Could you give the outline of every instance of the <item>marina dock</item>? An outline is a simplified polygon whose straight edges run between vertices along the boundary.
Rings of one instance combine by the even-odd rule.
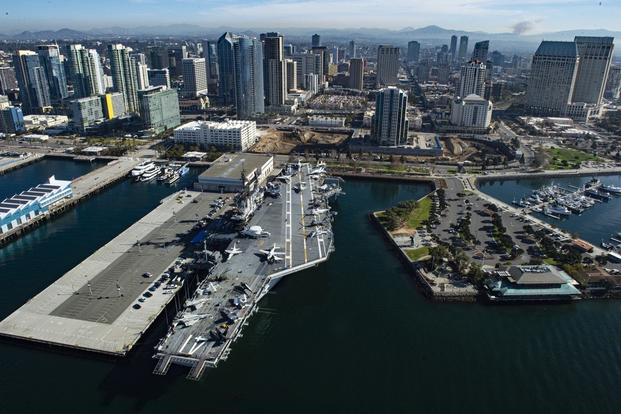
[[[195,192],[181,192],[166,198],[157,208],[98,250],[43,291],[30,300],[0,323],[0,335],[36,342],[113,355],[126,355],[175,295],[181,286],[170,278],[154,288],[154,284],[166,270],[172,266],[187,245],[186,236],[196,223],[196,217],[209,208],[209,204],[218,195]],[[142,277],[148,271],[152,277]],[[142,303],[137,300],[142,297],[146,297]],[[133,307],[139,303],[139,310]]]

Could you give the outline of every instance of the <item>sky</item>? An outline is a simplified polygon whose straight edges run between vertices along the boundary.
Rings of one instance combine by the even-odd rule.
[[[353,28],[366,27],[395,29],[436,25],[449,29],[470,31],[536,33],[577,29],[598,29],[621,30],[621,0],[458,0],[344,0],[340,1],[320,0],[12,0],[1,0],[0,5],[0,33],[10,33],[28,30],[54,30],[65,27],[80,30],[117,26],[124,27],[152,26],[174,24],[191,24],[211,28],[226,26],[238,28]]]

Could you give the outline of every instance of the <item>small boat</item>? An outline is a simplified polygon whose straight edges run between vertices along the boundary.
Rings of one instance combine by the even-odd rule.
[[[180,179],[181,176],[180,176],[178,172],[175,171],[166,181],[167,186],[168,185],[171,185]]]
[[[603,185],[599,188],[602,190],[616,195],[621,195],[621,187],[613,186],[615,185]]]

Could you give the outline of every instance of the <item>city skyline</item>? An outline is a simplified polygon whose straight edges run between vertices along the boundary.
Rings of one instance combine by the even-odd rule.
[[[546,1],[524,0],[514,3],[498,0],[448,0],[440,3],[428,0],[407,1],[403,0],[392,1],[390,8],[383,7],[376,0],[348,1],[334,3],[323,0],[299,0],[285,2],[281,0],[256,1],[252,0],[233,0],[225,2],[215,2],[211,0],[113,0],[100,4],[70,0],[62,2],[36,0],[24,4],[14,3],[3,7],[1,33],[13,33],[28,30],[55,30],[67,27],[78,30],[89,30],[113,26],[141,26],[190,24],[213,29],[225,25],[255,28],[263,27],[284,28],[288,27],[311,28],[373,28],[396,29],[411,27],[423,27],[431,23],[464,31],[484,31],[498,33],[535,34],[561,30],[596,29],[621,30],[621,25],[616,17],[621,10],[621,5],[610,2],[545,0]]]

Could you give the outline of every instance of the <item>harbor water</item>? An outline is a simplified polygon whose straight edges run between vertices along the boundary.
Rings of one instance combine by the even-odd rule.
[[[166,325],[162,320],[127,359],[114,360],[9,341],[0,341],[0,412],[9,413],[65,412],[120,413],[226,412],[231,413],[458,413],[551,413],[616,413],[621,405],[621,395],[615,391],[621,375],[621,303],[610,301],[538,306],[487,306],[476,304],[443,304],[427,301],[418,291],[412,279],[380,233],[369,223],[368,212],[389,207],[402,200],[417,199],[431,189],[423,184],[349,180],[344,186],[347,195],[337,201],[334,227],[336,251],[325,265],[286,277],[263,301],[239,340],[233,345],[230,358],[197,382],[185,380],[186,369],[173,366],[166,377],[153,376],[152,348]],[[174,190],[154,183],[136,185],[125,180],[0,250],[0,317],[4,317],[157,205],[158,200]],[[0,178],[0,191],[9,184],[10,174]],[[187,176],[181,184],[187,184],[195,177]],[[62,178],[62,166],[53,171]]]

